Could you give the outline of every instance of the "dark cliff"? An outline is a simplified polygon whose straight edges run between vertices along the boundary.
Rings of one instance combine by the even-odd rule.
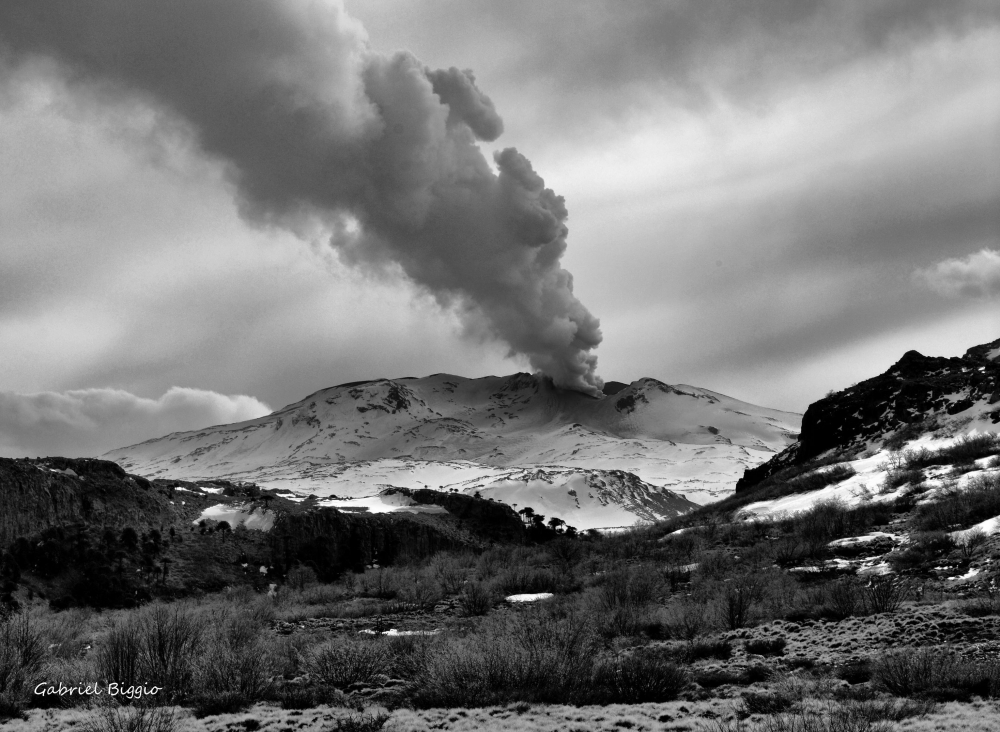
[[[1000,340],[970,348],[962,358],[929,357],[911,350],[886,372],[811,404],[804,414],[799,441],[763,465],[747,470],[736,486],[737,491],[746,490],[783,468],[802,464],[832,450],[862,449],[867,443],[880,441],[905,429],[919,430],[921,424],[931,424],[936,418],[961,417],[977,406],[990,424],[1000,424],[1000,357],[990,355],[1000,350]]]
[[[0,549],[18,537],[30,535],[48,528],[82,523],[120,528],[129,525],[137,527],[169,523],[172,515],[168,498],[144,478],[128,474],[116,463],[95,459],[46,458],[29,460],[0,459]]]

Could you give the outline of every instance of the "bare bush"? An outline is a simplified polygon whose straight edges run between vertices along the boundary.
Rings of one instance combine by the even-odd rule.
[[[177,720],[173,709],[169,707],[157,706],[146,702],[125,706],[118,704],[114,699],[100,704],[91,717],[83,726],[84,732],[173,732],[177,727]]]
[[[28,616],[22,613],[0,620],[0,720],[17,715],[26,702],[44,667],[45,649],[40,634]]]
[[[758,607],[764,598],[766,587],[764,575],[746,573],[733,578],[722,584],[714,600],[716,619],[723,628],[733,630],[746,627],[756,621]]]
[[[371,683],[379,675],[388,674],[392,667],[392,652],[383,638],[346,638],[342,637],[328,641],[313,649],[307,658],[306,665],[309,671],[314,674],[325,683],[338,688],[345,688],[355,683]]]
[[[961,550],[962,557],[966,560],[971,559],[978,551],[982,547],[988,542],[988,535],[979,528],[967,531],[958,543]]]
[[[97,651],[97,669],[103,680],[127,685],[150,684],[163,687],[176,698],[182,698],[192,690],[196,660],[201,654],[201,642],[208,620],[184,605],[169,606],[157,604],[129,614],[114,622]]]
[[[262,627],[251,612],[217,613],[203,639],[201,653],[195,664],[195,687],[198,691],[196,703],[203,707],[209,704],[223,707],[227,711],[234,711],[243,708],[264,697],[270,686],[271,669],[268,660],[271,654],[262,636]]]
[[[929,698],[942,701],[955,700],[969,700],[972,696],[991,697],[1000,694],[1000,666],[997,662],[973,661],[963,659],[956,651],[946,648],[920,648],[916,649],[905,649],[885,654],[874,662],[872,669],[873,680],[877,686],[897,696]]]
[[[433,608],[439,602],[443,599],[443,591],[437,580],[435,573],[429,570],[413,571],[399,581],[399,599],[422,610]]]
[[[459,606],[463,614],[467,616],[477,616],[486,615],[492,608],[496,601],[495,595],[492,589],[488,584],[480,582],[469,582],[459,596]]]
[[[453,557],[446,555],[437,555],[430,564],[430,569],[434,574],[443,592],[447,595],[453,595],[460,592],[466,579],[466,572],[460,561]]]
[[[520,613],[497,615],[485,620],[476,634],[463,638],[447,639],[434,646],[425,668],[416,680],[413,698],[418,707],[445,706],[477,707],[518,701],[560,703],[569,703],[588,695],[597,643],[592,627],[582,616],[561,617],[543,608],[532,608]]]
[[[675,699],[690,682],[690,677],[680,666],[668,660],[649,653],[636,652],[628,655],[619,655],[599,661],[595,667],[592,681],[594,690],[603,703],[633,704],[666,702]]]
[[[665,635],[671,639],[691,641],[706,633],[711,620],[708,616],[707,603],[689,599],[672,602],[658,612],[658,619],[665,631]]]
[[[365,571],[358,580],[358,588],[361,595],[381,599],[392,599],[396,597],[399,589],[397,573],[389,568],[381,567],[377,569]]]

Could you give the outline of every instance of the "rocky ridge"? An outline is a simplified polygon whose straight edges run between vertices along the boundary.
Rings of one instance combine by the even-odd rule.
[[[735,487],[738,492],[749,489],[780,470],[805,463],[832,451],[858,453],[880,447],[888,440],[903,443],[929,431],[946,437],[971,432],[1000,432],[1000,343],[1000,339],[968,349],[962,357],[927,357],[911,349],[885,372],[811,404],[803,416],[801,432],[798,441],[760,466],[748,468]]]

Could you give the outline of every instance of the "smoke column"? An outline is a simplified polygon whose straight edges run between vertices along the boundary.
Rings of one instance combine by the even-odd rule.
[[[565,201],[548,188],[526,158],[511,147],[496,154],[493,168],[475,143],[499,138],[503,122],[470,71],[428,69],[409,53],[376,54],[368,46],[364,30],[338,3],[301,0],[4,0],[0,5],[0,77],[33,57],[56,59],[67,78],[86,94],[137,97],[189,124],[203,152],[225,162],[245,218],[295,229],[320,221],[344,261],[359,266],[400,269],[415,283],[431,292],[442,306],[455,308],[470,326],[484,327],[561,386],[595,394],[602,385],[592,351],[601,341],[599,322],[573,294],[572,274],[559,267],[567,237]]]

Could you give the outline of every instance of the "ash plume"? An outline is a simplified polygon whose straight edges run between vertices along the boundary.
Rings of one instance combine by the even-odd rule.
[[[564,387],[597,394],[601,385],[592,351],[602,340],[598,321],[574,295],[572,275],[560,266],[567,236],[565,200],[546,187],[527,159],[511,147],[499,152],[491,165],[475,142],[496,140],[504,126],[490,99],[479,90],[471,71],[429,69],[407,51],[387,56],[371,51],[362,25],[347,15],[341,3],[300,0],[87,0],[5,0],[0,6],[0,78],[33,58],[53,59],[79,92],[96,96],[138,98],[188,125],[202,151],[224,162],[246,219],[301,231],[321,223],[344,262],[360,266],[400,270],[444,306],[457,309],[469,329],[484,329]]]

